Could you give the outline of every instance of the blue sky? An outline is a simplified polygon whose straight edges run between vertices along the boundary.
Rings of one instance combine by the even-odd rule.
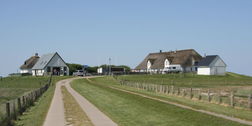
[[[6,75],[17,71],[24,60],[38,52],[40,55],[46,53],[57,52],[68,62],[92,65],[98,65],[108,63],[108,58],[112,57],[112,63],[117,65],[122,64],[128,65],[134,68],[149,52],[157,52],[161,49],[164,51],[193,48],[201,54],[205,53],[209,55],[214,54],[220,55],[228,65],[228,70],[234,72],[240,73],[248,75],[252,75],[251,67],[252,61],[251,55],[252,39],[252,0],[246,0],[165,0],[99,0],[94,0],[90,1],[82,0],[45,0],[41,1],[27,0],[0,0],[0,7],[0,75]]]

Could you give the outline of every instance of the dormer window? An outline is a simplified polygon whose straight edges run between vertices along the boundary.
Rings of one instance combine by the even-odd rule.
[[[170,63],[168,59],[166,59],[164,63],[164,67],[167,68],[170,66]]]
[[[25,60],[24,65],[26,65],[27,64]]]
[[[151,63],[150,59],[149,61],[148,59],[147,65],[147,69],[150,69],[152,64]]]

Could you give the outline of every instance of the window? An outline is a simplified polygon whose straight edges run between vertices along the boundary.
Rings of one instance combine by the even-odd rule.
[[[168,59],[166,59],[164,63],[165,67],[165,68],[169,67],[170,63]]]
[[[176,69],[176,67],[171,67],[174,69]]]
[[[150,69],[151,67],[151,62],[149,60],[147,63],[147,69]]]

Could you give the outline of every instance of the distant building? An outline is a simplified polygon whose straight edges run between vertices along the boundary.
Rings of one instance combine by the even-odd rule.
[[[133,70],[131,71],[135,72],[141,72],[156,73],[160,73],[179,72],[196,72],[198,63],[202,58],[202,56],[193,49],[188,49],[186,50],[179,50],[175,51],[165,52],[160,51],[159,53],[151,53]]]
[[[51,75],[56,75],[60,76],[69,75],[69,69],[65,62],[60,56],[57,52],[55,53],[53,53],[42,55],[37,62],[33,67],[32,70],[32,75],[34,76],[38,76]]]
[[[97,73],[100,75],[106,75],[111,74],[116,75],[121,74],[125,74],[126,72],[125,68],[121,67],[114,67],[108,68],[110,67],[105,68],[101,67],[97,69]]]
[[[225,63],[220,57],[221,56],[215,55],[210,55],[212,56],[207,56],[202,59],[199,63],[198,65],[199,65],[198,71],[198,75],[225,75],[226,73],[226,69],[227,65]]]
[[[20,73],[23,74],[32,74],[32,69],[35,64],[36,64],[40,57],[39,58],[38,53],[35,54],[35,55],[26,60],[22,66],[20,68]]]

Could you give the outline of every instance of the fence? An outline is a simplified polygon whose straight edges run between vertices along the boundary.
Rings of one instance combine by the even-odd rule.
[[[49,81],[45,85],[38,89],[32,91],[16,99],[9,101],[5,104],[0,105],[0,111],[3,111],[2,116],[0,112],[0,122],[1,126],[9,126],[13,125],[13,120],[17,120],[17,117],[23,114],[29,107],[33,106],[35,101],[48,89],[51,84],[51,81],[52,77],[50,77]]]
[[[251,110],[252,110],[252,94],[248,95],[249,96],[241,95],[236,95],[232,92],[220,91],[216,92],[209,89],[193,88],[184,88],[172,86],[165,85],[149,84],[141,83],[137,83],[126,81],[124,81],[120,80],[120,84],[124,86],[127,86],[135,88],[139,90],[145,90],[151,92],[169,95],[172,95],[179,96],[187,98],[201,101],[205,101],[210,103],[214,103],[224,105],[228,105],[234,107],[247,108]]]

